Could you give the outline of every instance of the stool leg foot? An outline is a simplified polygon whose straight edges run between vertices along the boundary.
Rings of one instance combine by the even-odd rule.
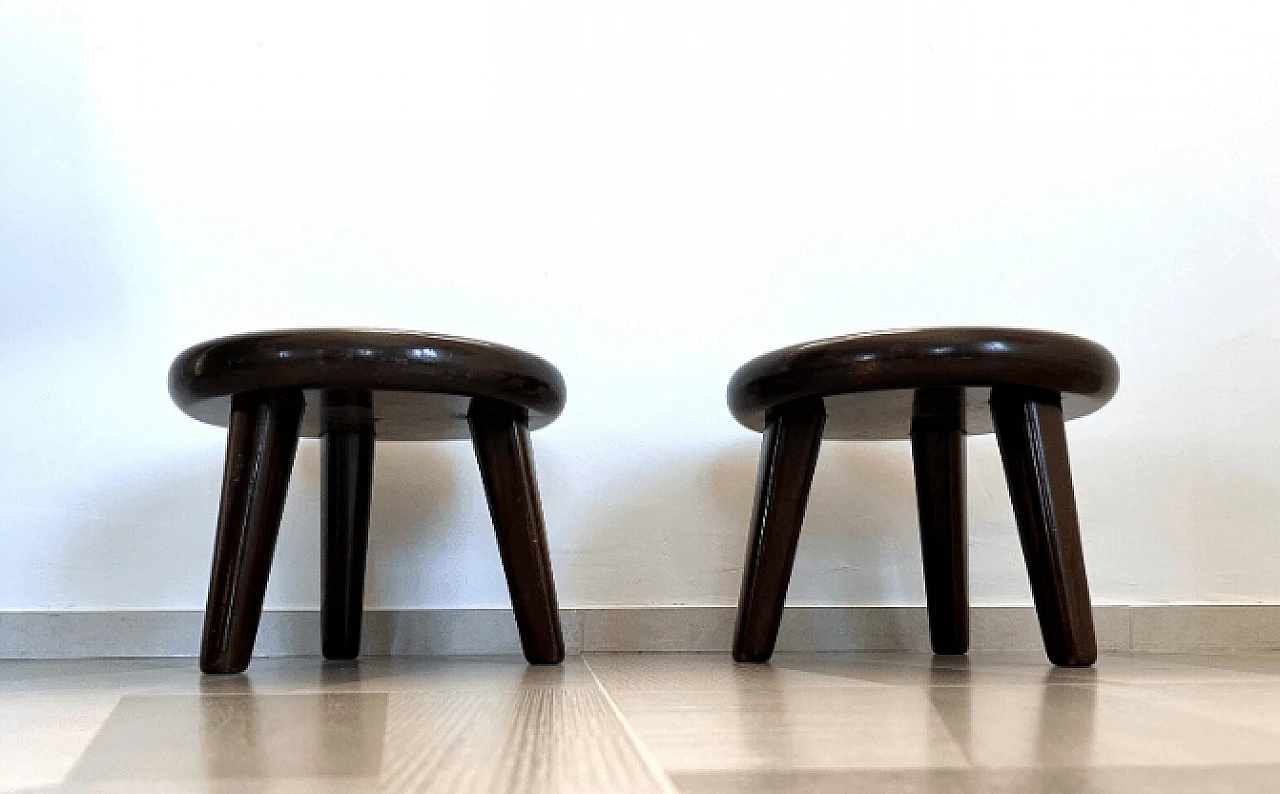
[[[372,425],[346,426],[336,425],[324,427],[322,445],[322,528],[322,604],[321,613],[322,647],[324,657],[333,660],[351,660],[359,655],[371,500],[375,436]]]
[[[235,395],[231,409],[225,470],[201,650],[201,669],[206,673],[239,673],[247,668],[254,645],[297,444],[299,423],[304,405],[302,395],[294,390]]]
[[[770,412],[763,439],[756,494],[737,616],[733,650],[733,658],[740,662],[766,662],[771,656],[775,646],[805,509],[816,464],[826,415],[820,400],[805,400],[781,406]]]
[[[525,657],[531,664],[557,664],[564,660],[565,650],[544,524],[535,475],[527,418],[516,409],[476,398],[468,415],[473,441],[483,481]]]
[[[1091,666],[1098,656],[1067,449],[1060,394],[999,387],[992,392],[991,403],[994,422],[1047,655],[1056,666]]]
[[[911,436],[927,603],[932,649],[935,654],[964,654],[968,651],[969,637],[966,526],[965,437],[962,429],[958,401],[962,394],[944,394],[944,402],[956,402],[954,411],[917,416],[913,421]],[[918,395],[917,405],[924,403]],[[930,390],[922,390],[923,397]]]

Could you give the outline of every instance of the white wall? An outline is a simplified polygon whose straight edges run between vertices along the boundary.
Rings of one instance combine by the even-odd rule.
[[[640,3],[431,3],[321,11],[309,4],[0,4],[0,609],[202,608],[224,448],[221,431],[189,421],[167,401],[166,365],[184,346],[215,335],[276,326],[368,325],[441,331],[500,341],[537,352],[561,367],[571,391],[564,419],[534,438],[562,605],[731,604],[736,598],[759,439],[730,420],[722,394],[729,374],[749,357],[788,343],[858,330],[936,324],[1006,324],[1065,330],[1099,340],[1119,357],[1124,380],[1113,405],[1069,428],[1092,590],[1100,603],[1280,601],[1280,14],[1268,3],[1005,5],[661,1]],[[368,601],[380,607],[499,606],[508,601],[469,444],[379,446]],[[822,453],[792,589],[793,604],[915,604],[923,599],[909,451],[905,443],[829,444]],[[995,445],[988,436],[971,442],[971,577],[975,604],[1030,601]],[[318,604],[318,448],[302,444],[269,595],[269,607]]]

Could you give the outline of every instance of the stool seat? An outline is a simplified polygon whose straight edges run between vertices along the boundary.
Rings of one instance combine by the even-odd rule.
[[[304,437],[321,436],[321,391],[362,390],[371,393],[371,405],[344,405],[352,421],[373,422],[378,439],[406,441],[470,438],[467,415],[473,398],[498,400],[528,412],[528,429],[539,429],[554,421],[565,407],[565,383],[557,368],[538,356],[498,344],[445,335],[404,331],[340,329],[311,329],[240,334],[198,344],[178,355],[169,372],[169,393],[181,410],[200,421],[224,427],[228,424],[232,399],[236,394],[283,389],[302,390],[306,404],[298,434]],[[333,404],[329,406],[328,421],[335,421]]]
[[[932,389],[962,390],[963,432],[972,435],[994,432],[989,403],[991,387],[1013,386],[1061,394],[1064,420],[1076,419],[1099,410],[1116,394],[1120,370],[1114,357],[1101,345],[1073,335],[1042,331],[987,327],[955,327],[861,333],[793,345],[753,359],[736,371],[729,382],[727,398],[731,413],[743,425],[758,432],[764,430],[769,409],[798,400],[821,397],[827,416],[822,437],[832,439],[908,439],[913,417],[920,413],[919,391]]]

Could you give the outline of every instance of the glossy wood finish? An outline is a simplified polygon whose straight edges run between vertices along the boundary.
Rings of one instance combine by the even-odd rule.
[[[299,420],[303,410],[303,399],[296,389],[236,394],[230,410],[226,462],[201,651],[201,669],[207,673],[239,673],[247,668],[260,621],[263,603],[297,444]]]
[[[169,392],[182,411],[204,422],[225,427],[232,395],[259,390],[294,389],[303,391],[309,405],[302,418],[300,434],[309,438],[321,435],[320,394],[327,389],[364,389],[373,394],[372,415],[380,440],[420,440],[466,438],[469,434],[467,416],[473,397],[496,399],[525,409],[531,430],[547,425],[562,412],[566,397],[563,378],[554,366],[537,356],[497,344],[449,336],[414,332],[348,329],[315,329],[244,334],[210,341],[189,348],[176,359],[169,372]]]
[[[991,405],[999,444],[1047,654],[1059,666],[1089,666],[1097,659],[1097,649],[1067,449],[1063,413],[1058,394],[1035,390],[1009,388],[993,391]]]
[[[1003,385],[1021,386],[1062,393],[1066,419],[1077,418],[1096,411],[1112,398],[1118,386],[1119,372],[1114,357],[1098,344],[1072,335],[1017,329],[962,327],[864,333],[805,343],[778,350],[750,361],[732,376],[728,390],[729,409],[741,424],[758,431],[764,428],[766,413],[775,406],[805,398],[823,398],[828,419],[824,432],[826,438],[907,438],[910,432],[916,389],[965,388],[965,432],[972,435],[992,430],[986,405],[990,388]]]
[[[334,390],[324,393],[322,405],[322,592],[321,616],[322,646],[324,658],[339,660],[354,659],[359,654],[372,490],[375,430],[367,415],[371,411],[372,394],[366,390]]]
[[[469,416],[474,446],[483,481],[525,657],[532,664],[557,664],[564,659],[565,650],[542,512],[536,481],[527,420],[522,410],[509,404],[488,400],[475,400]]]
[[[935,654],[965,654],[969,643],[965,454],[965,437],[962,424],[964,389],[922,389],[917,394],[911,436],[926,592],[932,648]]]
[[[742,662],[765,662],[771,657],[775,646],[805,510],[819,452],[825,418],[821,401],[810,399],[779,406],[770,413],[763,438],[756,493],[742,583],[733,648],[733,659]]]

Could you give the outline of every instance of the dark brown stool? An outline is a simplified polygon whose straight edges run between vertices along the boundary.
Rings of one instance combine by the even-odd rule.
[[[322,646],[326,659],[355,659],[359,649],[375,440],[407,441],[472,438],[490,508],[524,653],[531,664],[561,663],[564,647],[528,431],[550,424],[562,411],[567,393],[559,370],[540,358],[505,346],[442,335],[397,331],[305,330],[244,334],[199,344],[178,355],[169,372],[169,393],[183,412],[206,423],[229,427],[227,453],[201,653],[201,669],[207,673],[236,673],[247,669],[257,632],[298,437],[322,437],[322,531]]]
[[[821,439],[912,439],[932,648],[937,654],[964,654],[969,640],[965,502],[964,437],[969,434],[996,432],[1048,658],[1060,666],[1089,666],[1096,660],[1097,651],[1063,422],[1095,412],[1115,395],[1119,378],[1118,364],[1107,350],[1093,342],[1065,334],[998,328],[944,328],[859,334],[796,345],[754,359],[732,375],[728,390],[729,409],[742,425],[765,433],[732,653],[737,661],[764,662],[772,656]]]

